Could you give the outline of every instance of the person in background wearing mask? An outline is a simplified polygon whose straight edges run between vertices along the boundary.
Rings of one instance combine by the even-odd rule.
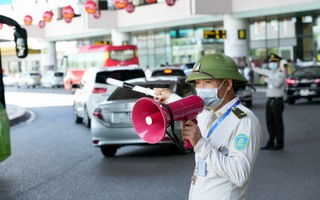
[[[233,59],[223,54],[217,53],[215,54],[205,55],[195,64],[191,73],[187,78],[186,82],[193,85],[197,91],[197,95],[201,97],[205,104],[205,108],[197,117],[198,125],[190,120],[182,122],[182,139],[189,140],[193,147],[195,154],[195,169],[191,181],[189,196],[189,200],[197,200],[246,199],[250,180],[251,180],[253,169],[262,141],[262,132],[259,120],[248,108],[241,104],[240,100],[235,94],[235,85],[240,84],[245,84],[246,80],[239,72],[237,67]],[[169,103],[182,98],[166,88],[154,88],[155,92],[155,99],[162,103]]]
[[[253,70],[258,73],[264,76],[264,80],[267,84],[267,88],[266,95],[268,99],[266,103],[266,118],[267,126],[269,134],[269,139],[266,145],[260,149],[267,150],[280,150],[284,148],[284,131],[283,116],[282,116],[284,109],[284,90],[286,77],[286,73],[280,69],[280,62],[282,58],[272,52],[268,57],[269,65],[269,69],[263,69],[254,67]]]

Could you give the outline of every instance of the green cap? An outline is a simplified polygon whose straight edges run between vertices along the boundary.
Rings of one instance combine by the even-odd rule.
[[[269,62],[276,61],[277,62],[282,60],[282,58],[276,54],[274,53],[270,53],[268,57],[267,58]]]
[[[185,82],[190,84],[197,80],[206,79],[230,79],[234,80],[239,83],[238,84],[242,83],[242,84],[247,82],[247,81],[244,76],[240,73],[238,68],[236,64],[233,59],[223,54],[219,53],[214,53],[216,54],[205,55],[195,64],[192,70],[192,72],[187,78]]]

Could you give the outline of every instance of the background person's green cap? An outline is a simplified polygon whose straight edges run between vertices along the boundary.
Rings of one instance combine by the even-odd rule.
[[[243,75],[241,75],[237,66],[233,59],[223,54],[219,53],[214,53],[216,54],[205,55],[196,63],[195,64],[192,70],[192,73],[186,78],[185,82],[190,84],[195,83],[193,82],[197,80],[208,79],[231,79],[236,81],[237,85],[242,83],[243,84],[247,82],[247,81]]]

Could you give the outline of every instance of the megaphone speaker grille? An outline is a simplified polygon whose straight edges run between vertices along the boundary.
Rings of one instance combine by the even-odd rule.
[[[149,143],[154,144],[160,142],[164,136],[166,132],[167,125],[167,121],[166,116],[163,111],[159,104],[150,98],[144,97],[138,100],[135,104],[132,111],[132,121],[135,129],[139,137],[145,141]]]

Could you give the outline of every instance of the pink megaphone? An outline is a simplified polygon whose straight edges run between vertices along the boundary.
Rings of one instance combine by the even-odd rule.
[[[145,141],[149,143],[154,144],[160,142],[165,135],[167,128],[171,123],[171,115],[174,121],[195,120],[196,116],[204,109],[204,102],[198,95],[192,95],[176,101],[165,105],[157,103],[154,99],[145,97],[139,99],[135,104],[132,111],[132,119],[133,125],[139,137]],[[193,148],[189,141],[185,141],[184,148]]]

